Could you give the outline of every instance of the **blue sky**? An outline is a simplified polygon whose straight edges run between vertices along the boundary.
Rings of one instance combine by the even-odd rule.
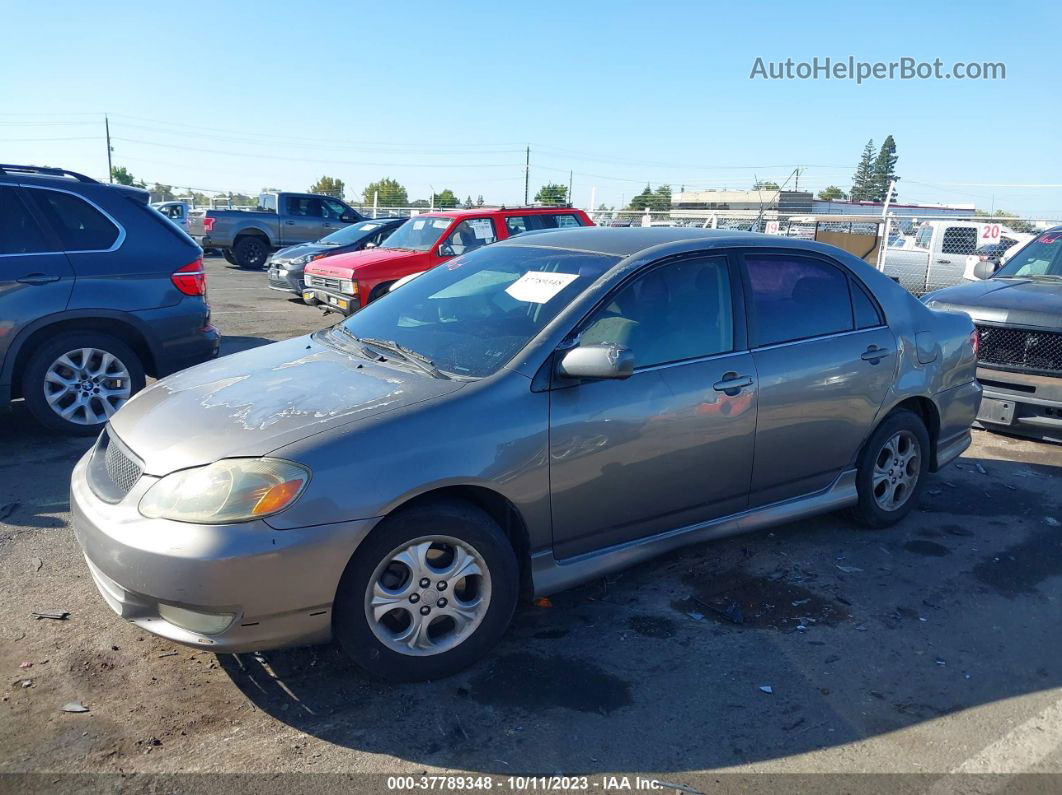
[[[792,3],[542,2],[534,4],[408,2],[259,2],[7,4],[3,13],[5,39],[0,58],[0,147],[3,161],[56,164],[102,177],[106,172],[102,114],[111,116],[115,161],[145,180],[203,189],[254,192],[267,185],[302,191],[322,173],[341,177],[351,193],[382,175],[398,178],[416,199],[445,187],[493,202],[522,200],[524,147],[532,146],[531,192],[548,180],[566,183],[574,170],[574,201],[619,204],[648,183],[744,189],[757,178],[783,182],[797,165],[806,167],[800,187],[847,186],[864,143],[893,134],[898,144],[901,201],[952,201],[1062,219],[1062,161],[1058,89],[1062,4],[1052,3]],[[851,56],[860,60],[1004,61],[1008,78],[996,81],[750,81],[753,62]]]

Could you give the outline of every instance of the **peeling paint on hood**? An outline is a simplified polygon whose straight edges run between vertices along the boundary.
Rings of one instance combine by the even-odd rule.
[[[252,349],[194,367],[157,382],[127,403],[111,420],[111,430],[145,462],[145,472],[157,475],[227,457],[264,455],[277,448],[319,432],[453,392],[464,383],[435,379],[428,375],[379,364],[357,354],[333,348],[313,338],[303,337]]]

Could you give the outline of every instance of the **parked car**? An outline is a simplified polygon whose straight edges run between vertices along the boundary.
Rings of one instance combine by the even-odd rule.
[[[846,507],[872,528],[891,525],[913,509],[929,475],[965,450],[980,398],[969,317],[927,309],[900,286],[852,255],[815,242],[693,228],[577,228],[528,234],[483,247],[428,271],[339,324],[311,335],[248,350],[164,379],[120,411],[72,473],[70,513],[91,574],[111,607],[138,627],[183,644],[217,653],[323,642],[334,636],[358,663],[382,678],[417,679],[444,677],[487,653],[510,623],[519,595],[547,595],[681,546]]]
[[[963,281],[975,281],[984,278],[977,273],[994,273],[1010,256],[1035,237],[1033,234],[1014,233],[1010,235],[1001,235],[998,242],[984,245],[980,247],[974,252],[974,256],[968,257],[966,267],[963,276]],[[991,269],[978,266],[983,262],[990,263]]]
[[[379,246],[395,229],[408,219],[399,217],[388,217],[360,221],[338,230],[313,243],[299,244],[282,249],[271,255],[267,261],[268,283],[271,288],[302,295],[304,283],[304,269],[307,263],[317,259]]]
[[[969,268],[971,273],[978,261],[977,249],[982,246],[998,242],[1003,234],[1015,239],[1015,234],[1006,227],[994,222],[954,221],[935,220],[923,222],[915,234],[913,246],[909,244],[902,248],[890,247],[886,249],[882,268],[887,275],[896,279],[914,294],[921,295],[929,291],[960,283]]]
[[[189,220],[189,231],[193,238],[203,249],[214,248],[221,250],[225,259],[241,268],[256,269],[263,266],[271,252],[290,245],[318,240],[336,230],[363,219],[362,215],[339,199],[315,194],[278,192],[266,192],[259,195],[257,211],[230,209],[209,209],[191,212]]]
[[[594,225],[583,210],[565,207],[519,207],[515,208],[482,208],[424,213],[408,220],[377,248],[310,262],[305,269],[304,302],[319,303],[331,311],[350,314],[386,293],[394,282],[409,274],[427,270],[469,251],[528,231]]]
[[[148,205],[148,191],[123,186],[103,184],[83,175],[56,168],[0,165],[0,406],[7,406],[11,399],[22,398],[33,417],[52,430],[73,434],[97,434],[115,411],[145,385],[145,375],[160,377],[217,356],[220,335],[211,324],[200,250],[186,234]]]
[[[986,428],[1062,442],[1062,225],[1040,235],[1023,247],[994,274],[991,261],[980,262],[983,280],[937,291],[924,296],[926,304],[935,309],[963,311],[973,319],[979,334],[978,364],[977,375],[984,388],[985,396],[977,420]]]
[[[188,218],[191,207],[189,203],[182,201],[160,201],[151,204],[156,210],[179,226],[186,232],[188,231]]]

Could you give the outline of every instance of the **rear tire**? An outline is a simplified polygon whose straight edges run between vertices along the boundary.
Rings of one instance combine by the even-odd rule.
[[[392,681],[417,681],[447,677],[479,660],[500,640],[511,620],[518,600],[519,574],[515,553],[504,533],[490,517],[476,506],[457,500],[438,500],[404,509],[385,519],[357,549],[341,579],[333,609],[333,633],[346,654],[372,675]]]
[[[222,249],[221,253],[224,259],[228,262],[233,265],[237,265],[237,262],[231,250],[229,249]]]
[[[88,436],[98,434],[114,412],[145,386],[145,373],[139,356],[124,342],[107,334],[92,332],[61,334],[45,342],[31,356],[22,375],[22,393],[29,411],[45,427],[64,434]]]
[[[237,266],[243,269],[261,269],[269,257],[270,248],[267,242],[260,237],[252,235],[243,237],[237,240],[232,250]]]
[[[883,528],[894,524],[905,518],[917,504],[928,474],[931,450],[929,434],[922,419],[914,413],[905,409],[899,409],[889,414],[872,434],[860,456],[857,472],[858,503],[850,511],[853,518],[869,528]]]

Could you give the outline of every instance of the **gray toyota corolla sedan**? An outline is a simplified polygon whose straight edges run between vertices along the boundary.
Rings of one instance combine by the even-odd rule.
[[[805,241],[716,230],[579,228],[522,235],[438,266],[328,330],[225,357],[161,380],[125,404],[73,472],[71,505],[78,538],[98,588],[114,610],[137,626],[189,646],[226,653],[324,641],[333,636],[363,668],[390,679],[435,679],[483,656],[506,630],[519,597],[548,594],[681,546],[844,507],[872,528],[894,523],[911,511],[928,476],[965,450],[980,398],[969,317],[930,310],[886,277],[839,249]]]

